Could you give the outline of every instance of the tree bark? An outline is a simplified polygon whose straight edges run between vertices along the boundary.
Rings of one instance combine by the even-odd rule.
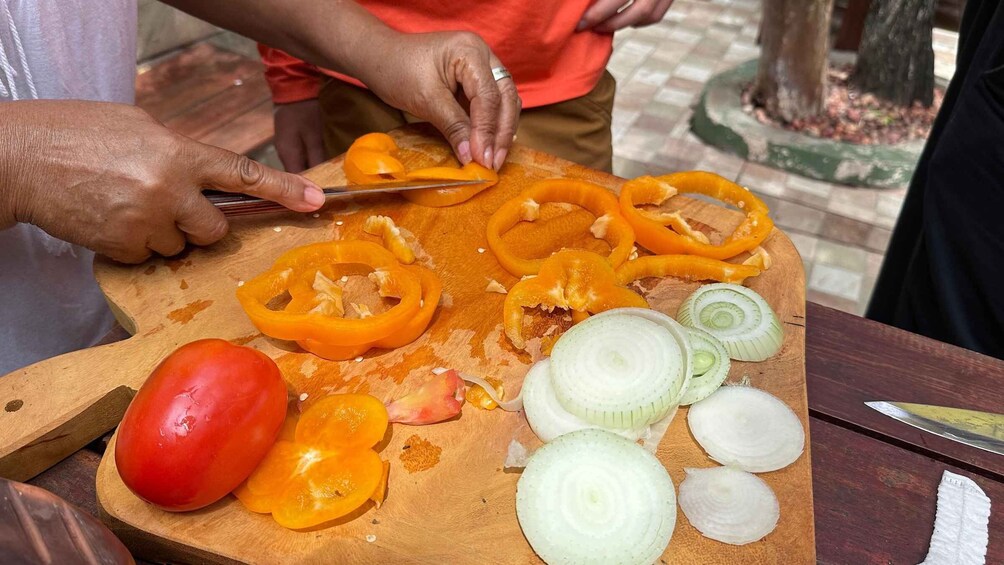
[[[826,73],[828,60],[830,19],[834,0],[763,0],[762,49],[754,95],[770,115],[788,122],[818,114],[822,110],[826,94]]]
[[[855,70],[851,77],[852,83],[863,91],[872,93],[883,99],[906,106],[918,101],[925,107],[932,105],[934,86],[934,57],[932,43],[934,0],[873,0],[866,23]]]

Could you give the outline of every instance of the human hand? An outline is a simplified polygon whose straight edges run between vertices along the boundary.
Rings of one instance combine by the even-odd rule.
[[[660,22],[672,4],[673,0],[597,0],[585,11],[575,31],[590,30],[601,33],[612,33],[627,27],[641,27]]]
[[[204,246],[223,238],[229,227],[223,215],[200,193],[206,188],[250,194],[278,202],[294,210],[306,212],[319,208],[325,200],[318,186],[302,177],[276,171],[232,152],[206,145],[172,132],[138,108],[126,105],[77,101],[32,101],[0,104],[0,222],[0,229],[15,222],[32,223],[54,236],[127,263],[140,263],[154,253],[169,256],[182,252],[187,242]]]
[[[275,137],[274,142],[278,155],[286,170],[291,173],[298,173],[326,161],[320,106],[317,98],[285,104],[276,104],[274,112]]]
[[[410,34],[397,33],[374,40],[371,51],[373,60],[356,76],[385,102],[430,122],[441,131],[448,140],[462,164],[473,161],[497,170],[504,161],[517,127],[521,104],[515,84],[510,77],[495,81],[491,69],[502,64],[479,36],[465,32]],[[469,100],[470,116],[458,99],[459,94]]]

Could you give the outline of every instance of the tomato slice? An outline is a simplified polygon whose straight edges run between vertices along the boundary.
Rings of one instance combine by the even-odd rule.
[[[295,432],[295,442],[326,451],[344,451],[369,449],[381,441],[385,435],[388,424],[387,410],[381,401],[370,395],[356,394],[338,394],[325,397],[317,401],[301,416]]]

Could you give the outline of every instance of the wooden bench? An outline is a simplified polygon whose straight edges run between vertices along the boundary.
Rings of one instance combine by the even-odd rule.
[[[226,51],[205,41],[140,66],[136,84],[136,104],[172,130],[197,140],[256,158],[269,150],[274,135],[271,96],[263,75],[264,67],[260,61]]]

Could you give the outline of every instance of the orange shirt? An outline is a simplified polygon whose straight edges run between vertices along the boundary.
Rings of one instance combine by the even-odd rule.
[[[402,32],[471,31],[481,36],[512,74],[525,107],[529,108],[565,101],[587,94],[598,83],[612,51],[612,35],[588,31],[575,33],[575,28],[592,0],[498,0],[461,2],[445,0],[356,0],[364,7],[389,26]],[[266,76],[276,103],[288,103],[317,97],[323,74],[361,85],[356,79],[315,67],[275,49],[259,46],[266,68]]]

